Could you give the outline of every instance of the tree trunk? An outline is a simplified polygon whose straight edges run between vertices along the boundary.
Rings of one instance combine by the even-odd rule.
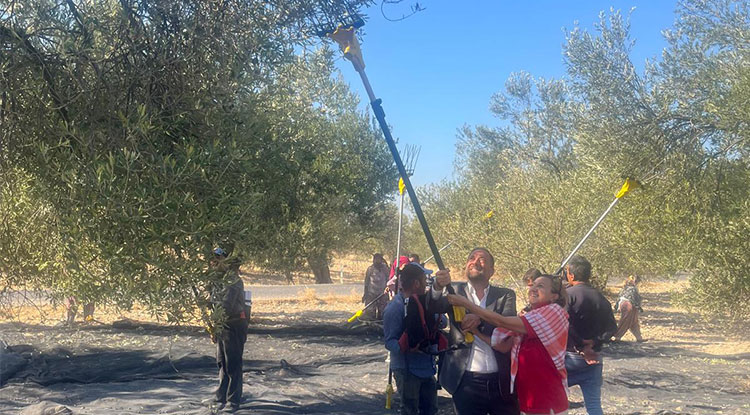
[[[312,255],[308,257],[308,263],[314,275],[316,283],[321,284],[331,284],[332,282],[330,275],[330,272],[327,259],[325,254],[320,255]]]

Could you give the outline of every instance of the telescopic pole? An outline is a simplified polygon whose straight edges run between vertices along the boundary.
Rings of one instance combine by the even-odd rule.
[[[559,275],[570,260],[590,236],[618,202],[623,197],[632,190],[641,186],[639,181],[628,178],[615,196],[615,198],[604,212],[589,230],[568,256],[553,275]]]
[[[364,64],[359,45],[355,35],[355,28],[351,26],[347,27],[339,26],[336,31],[330,34],[331,38],[338,43],[346,58],[350,60],[361,79],[366,91],[375,116],[380,126],[399,173],[404,182],[405,187],[430,249],[439,270],[444,270],[445,266],[425,218],[416,194],[385,119],[385,113],[382,107],[382,100],[376,98],[364,68]],[[460,329],[460,323],[465,313],[465,308],[454,306],[449,314],[453,325]],[[474,342],[472,333],[465,333],[464,340],[468,343]],[[445,289],[451,294],[456,294],[453,288],[449,283]]]
[[[401,178],[399,182],[400,204],[399,213],[397,241],[396,253],[394,259],[394,273],[396,278],[395,283],[395,291],[394,295],[398,293],[399,289],[399,284],[400,274],[399,270],[400,260],[400,253],[402,230],[403,220],[404,198],[403,188],[400,184],[404,182]]]
[[[576,246],[573,250],[568,256],[561,264],[557,270],[554,275],[560,274],[563,269],[568,262],[576,253],[585,242],[617,203],[620,198],[616,198],[588,231],[580,242]]]
[[[455,239],[451,241],[450,242],[439,249],[438,252],[441,252],[446,249],[450,246],[455,242]],[[432,255],[426,259],[422,264],[424,265],[425,264],[434,258]]]

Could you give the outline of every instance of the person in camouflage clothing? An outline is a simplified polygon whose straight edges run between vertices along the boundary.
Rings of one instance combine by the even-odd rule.
[[[635,337],[637,342],[642,342],[646,340],[641,335],[639,319],[639,313],[643,312],[641,305],[642,299],[639,293],[637,286],[640,281],[640,276],[637,275],[628,277],[624,284],[623,288],[619,294],[618,299],[615,305],[615,310],[620,310],[620,317],[617,330],[614,336],[614,340],[619,341],[629,329]]]
[[[214,326],[212,337],[217,346],[217,363],[219,370],[219,385],[212,400],[212,405],[226,413],[233,413],[239,409],[242,399],[243,369],[242,371],[244,345],[247,338],[248,321],[249,317],[246,313],[243,282],[239,275],[239,262],[226,259],[229,254],[221,248],[215,248],[210,264],[212,269],[216,274],[216,281],[211,290],[211,302],[213,306],[213,314],[212,319]]]
[[[387,301],[387,296],[381,296],[385,291],[389,271],[387,263],[382,254],[378,253],[373,255],[373,263],[368,268],[366,272],[364,286],[364,293],[362,299],[363,303],[367,304],[379,297],[377,303],[364,310],[363,318],[367,320],[382,320]]]

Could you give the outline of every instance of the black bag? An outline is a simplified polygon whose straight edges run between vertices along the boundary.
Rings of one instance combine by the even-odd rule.
[[[402,352],[415,351],[420,350],[432,354],[436,354],[447,349],[448,345],[447,339],[443,332],[439,329],[439,317],[434,314],[426,316],[424,302],[426,295],[419,296],[413,295],[407,300],[406,309],[406,314],[404,318],[404,331],[399,340],[399,345]]]

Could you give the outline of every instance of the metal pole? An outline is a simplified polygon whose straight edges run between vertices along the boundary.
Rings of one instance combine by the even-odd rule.
[[[402,223],[404,204],[404,196],[403,192],[400,192],[400,205],[398,227],[397,242],[396,255],[394,261],[395,265],[394,272],[396,278],[395,285],[395,293],[397,294],[399,290],[399,282],[400,274],[399,270],[401,238],[402,232]]]
[[[376,98],[363,68],[355,64],[355,68],[360,76],[370,99],[372,108],[380,126],[399,173],[403,180],[413,206],[416,215],[418,219],[437,266],[439,270],[444,270],[445,266],[441,257],[423,213],[415,191],[411,183],[392,136],[385,119],[385,115],[382,105],[382,101]],[[459,329],[465,312],[464,307],[453,306],[449,315],[452,324]],[[465,343],[471,343],[475,340],[471,333],[465,333],[464,337]],[[451,284],[448,284],[445,288],[449,294],[456,294]]]
[[[366,74],[363,68],[359,68],[354,65],[361,78],[371,102],[374,114],[383,132],[386,141],[400,175],[403,180],[416,214],[424,233],[436,264],[440,270],[446,269],[437,247],[432,236],[420,205],[415,191],[411,183],[385,119],[385,114],[382,105],[382,101],[376,98],[373,91]],[[452,286],[448,288],[452,291]]]
[[[616,205],[620,198],[615,198],[614,200],[586,234],[583,238],[577,245],[566,259],[562,263],[554,275],[558,275],[563,269],[568,262],[575,254],[608,214],[615,205]]]
[[[364,64],[354,30],[353,26],[346,28],[341,26],[329,36],[338,43],[345,56],[349,59],[360,76],[366,91],[375,116],[380,126],[399,173],[403,181],[424,234],[436,264],[440,270],[444,270],[445,266],[432,236],[413,187],[395,144],[389,128],[386,122],[381,100],[376,98],[364,69]],[[454,306],[449,314],[452,324],[460,329],[459,323],[465,311],[462,307]],[[446,288],[448,293],[455,294],[453,287],[449,284]],[[469,333],[464,337],[467,342],[473,341],[473,337]]]
[[[450,246],[455,242],[455,239],[446,244],[437,251],[441,252]],[[424,265],[425,264],[434,258],[432,255],[426,259],[422,264]]]

